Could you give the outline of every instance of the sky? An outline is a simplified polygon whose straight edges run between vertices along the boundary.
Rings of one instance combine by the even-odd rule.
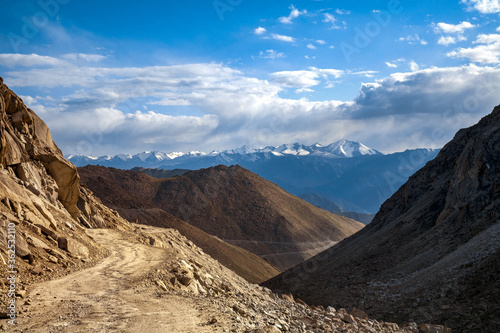
[[[132,154],[144,151],[181,152],[231,149],[245,145],[253,148],[294,142],[327,144],[342,139],[357,141],[385,153],[414,148],[439,148],[452,139],[457,130],[474,124],[499,104],[500,68],[500,0],[391,0],[377,1],[309,0],[293,1],[229,0],[137,1],[4,0],[0,14],[0,76],[49,126],[54,140],[65,154],[101,155]]]

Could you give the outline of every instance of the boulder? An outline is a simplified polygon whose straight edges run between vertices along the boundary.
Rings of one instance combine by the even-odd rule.
[[[88,258],[89,256],[89,251],[87,247],[79,242],[73,239],[71,239],[64,237],[61,237],[57,238],[58,247],[61,249],[66,251],[74,255],[79,256],[84,258]]]
[[[79,213],[77,205],[79,197],[79,181],[80,179],[76,167],[61,156],[58,156],[50,154],[42,154],[40,155],[34,156],[43,163],[48,172],[55,180],[59,188],[58,198],[72,217],[76,219]]]

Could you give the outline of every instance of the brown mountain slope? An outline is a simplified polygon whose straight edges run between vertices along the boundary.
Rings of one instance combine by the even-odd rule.
[[[496,107],[492,114],[484,118],[475,126],[459,131],[451,142],[446,145],[436,158],[419,171],[389,199],[384,203],[372,223],[361,231],[325,252],[269,281],[264,285],[288,291],[313,303],[332,305],[356,306],[379,318],[395,317],[402,322],[410,320],[442,322],[460,332],[495,332],[500,330],[500,281],[499,277],[500,237],[500,107]]]
[[[95,166],[79,168],[82,183],[87,185],[100,197],[106,205],[118,211],[120,215],[132,222],[139,221],[140,223],[159,227],[174,228],[193,242],[207,253],[232,270],[252,283],[258,283],[277,275],[280,271],[258,256],[240,247],[224,242],[181,220],[159,208],[148,198],[154,197],[161,186],[161,181],[139,172],[128,171]]]
[[[200,229],[233,244],[240,246],[263,257],[280,269],[288,268],[306,259],[357,231],[364,226],[360,223],[319,209],[288,193],[272,183],[263,179],[255,174],[238,166],[229,167],[221,166],[189,172],[182,176],[166,179],[154,179],[143,174],[89,166],[80,169],[80,174],[85,183],[111,207],[122,208],[154,207],[159,208]],[[137,193],[141,201],[131,207],[119,207],[110,194],[121,189],[126,191],[125,197]],[[106,176],[96,176],[101,172],[106,172]]]

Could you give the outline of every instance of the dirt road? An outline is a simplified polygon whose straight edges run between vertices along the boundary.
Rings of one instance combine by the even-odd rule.
[[[98,229],[87,231],[98,243],[112,251],[112,254],[94,267],[77,272],[56,280],[45,282],[32,287],[27,298],[31,300],[31,305],[22,305],[25,300],[18,300],[23,312],[18,314],[18,323],[12,331],[17,332],[192,332],[214,332],[222,328],[204,327],[214,313],[210,313],[208,301],[158,293],[153,289],[138,288],[142,276],[154,269],[170,254],[167,250],[131,242],[123,237],[119,231],[107,229]]]

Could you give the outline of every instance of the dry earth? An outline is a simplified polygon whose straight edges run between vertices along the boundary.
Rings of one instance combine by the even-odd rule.
[[[207,311],[210,307],[206,300],[187,298],[175,295],[167,295],[159,296],[156,289],[146,289],[139,287],[142,278],[164,262],[171,251],[130,241],[122,232],[110,229],[88,230],[89,235],[112,251],[110,256],[94,267],[54,280],[36,285],[30,290],[27,303],[23,307],[23,313],[14,332],[34,331],[39,332],[56,332],[60,331],[83,332],[113,331],[126,332],[217,332],[214,327],[204,328],[203,324],[208,323],[212,311]]]
[[[98,243],[110,251],[110,255],[94,266],[55,280],[43,282],[31,286],[26,296],[18,299],[18,322],[15,328],[4,322],[1,329],[15,332],[198,332],[342,332],[418,332],[417,325],[412,323],[401,329],[397,324],[380,322],[370,319],[362,311],[354,309],[349,313],[344,309],[338,309],[309,306],[290,295],[278,295],[263,287],[249,283],[207,255],[202,250],[175,230],[138,225],[134,232],[105,229],[91,229],[86,232]]]

